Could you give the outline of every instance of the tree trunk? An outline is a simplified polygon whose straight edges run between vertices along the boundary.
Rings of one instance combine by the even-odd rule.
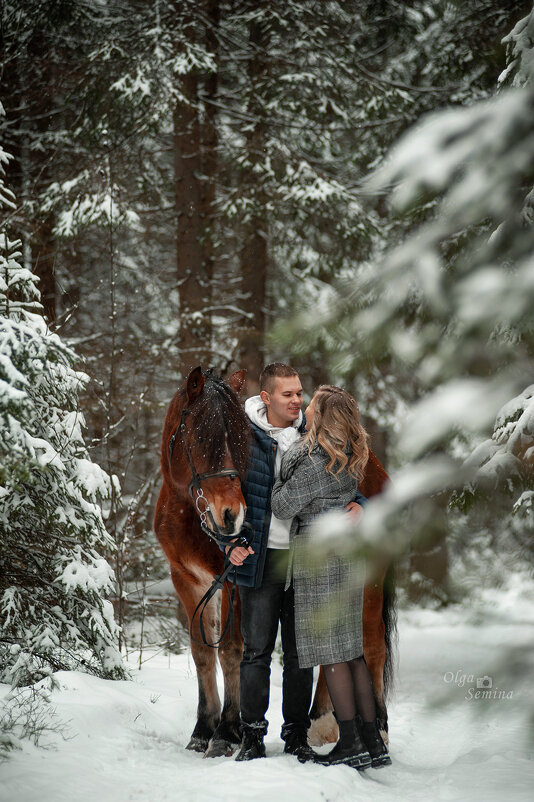
[[[174,162],[175,204],[177,220],[177,268],[180,285],[180,330],[181,372],[183,377],[195,365],[210,366],[212,359],[212,318],[210,309],[214,259],[212,229],[217,163],[216,107],[208,101],[214,100],[217,92],[217,72],[202,76],[192,72],[182,77],[180,87],[185,100],[177,104],[174,113]],[[219,18],[219,0],[205,0],[203,10],[208,21],[205,33],[205,42],[212,52],[216,51],[216,29]],[[201,122],[201,89],[204,81],[206,108]]]
[[[408,593],[410,601],[418,603],[425,599],[433,599],[445,604],[450,600],[449,573],[449,558],[447,542],[448,526],[447,508],[448,504],[448,497],[445,492],[436,501],[435,512],[431,523],[426,528],[424,539],[413,545],[410,554],[410,574],[408,584]]]
[[[20,57],[12,57],[4,64],[1,75],[1,87],[3,91],[5,114],[3,138],[5,147],[12,157],[8,170],[8,183],[15,195],[18,207],[12,227],[29,246],[30,262],[29,266],[40,279],[39,286],[45,316],[49,324],[56,320],[56,301],[57,289],[54,269],[56,249],[53,231],[55,220],[53,214],[40,212],[37,208],[36,218],[20,219],[20,205],[26,200],[35,201],[49,180],[49,153],[46,147],[31,146],[37,141],[41,145],[50,123],[50,115],[54,90],[52,70],[49,62],[43,59],[43,37],[34,34],[28,46],[29,53],[33,55],[36,75],[33,84],[28,85],[24,62]],[[3,40],[0,45],[4,57],[5,51]],[[39,91],[35,88],[38,82]]]
[[[248,67],[250,86],[248,113],[256,117],[256,122],[246,132],[246,157],[241,180],[245,196],[249,202],[249,209],[242,226],[242,246],[240,252],[240,267],[242,279],[243,309],[247,315],[238,360],[241,367],[247,370],[246,393],[250,395],[260,392],[258,380],[265,358],[265,344],[268,256],[268,230],[265,193],[261,177],[255,170],[262,161],[265,153],[266,124],[260,97],[260,86],[269,71],[266,55],[268,43],[268,35],[261,20],[256,18],[250,24],[249,42],[252,55]]]
[[[201,208],[202,193],[200,180],[201,168],[201,150],[198,108],[198,77],[189,73],[181,79],[181,90],[186,100],[177,104],[174,114],[174,158],[175,204],[177,220],[177,239],[176,248],[178,277],[180,282],[180,343],[182,376],[194,364],[205,360],[210,350],[210,328],[203,314],[203,308],[208,305],[210,289],[204,250],[201,240],[202,231]]]
[[[218,141],[216,100],[218,91],[218,71],[216,70],[206,75],[204,83],[204,116],[201,130],[202,154],[202,209],[201,213],[204,226],[203,239],[206,267],[206,273],[212,287],[215,269],[214,238],[214,207],[216,196],[217,174],[217,151]],[[206,49],[217,57],[218,52],[217,29],[219,25],[219,0],[206,0],[206,15],[207,19],[206,40]],[[208,322],[211,324],[211,315]]]
[[[31,194],[33,201],[51,182],[50,170],[52,159],[52,153],[45,142],[50,130],[53,115],[56,90],[52,60],[48,53],[48,43],[45,36],[38,32],[33,36],[28,49],[30,54],[39,66],[39,89],[35,88],[30,96],[30,115],[34,120],[35,129],[34,140],[44,142],[46,147],[31,149],[29,164],[30,171],[27,189]],[[31,236],[32,271],[39,277],[39,288],[45,317],[50,326],[55,323],[57,315],[57,285],[55,273],[56,245],[54,234],[55,216],[50,212],[43,212],[38,208]]]
[[[44,310],[44,315],[49,325],[53,325],[57,316],[57,288],[55,274],[56,247],[53,232],[55,222],[53,214],[41,215],[37,219],[31,243],[33,271],[39,278],[39,288],[41,295],[41,300]]]
[[[387,465],[387,445],[388,445],[386,432],[380,428],[375,419],[369,416],[363,416],[363,423],[364,427],[370,436],[371,444],[371,448],[382,464]]]

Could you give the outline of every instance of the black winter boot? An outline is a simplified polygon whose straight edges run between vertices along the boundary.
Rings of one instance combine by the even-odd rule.
[[[240,749],[235,759],[237,761],[246,761],[258,758],[262,758],[267,757],[263,740],[267,730],[267,722],[263,721],[250,723],[242,722],[242,741]]]
[[[355,720],[351,719],[344,721],[338,721],[340,737],[337,743],[334,747],[331,752],[326,755],[316,755],[315,762],[326,766],[345,764],[357,769],[361,771],[371,766],[371,758],[358,733]]]
[[[372,722],[363,722],[360,718],[357,722],[363,741],[367,748],[371,757],[372,768],[380,768],[387,765],[391,765],[392,762],[385,744],[380,734],[378,724],[376,720]]]
[[[316,755],[309,745],[307,737],[307,726],[299,724],[283,724],[281,732],[281,737],[285,742],[284,753],[296,756],[299,762],[303,763],[315,759]]]

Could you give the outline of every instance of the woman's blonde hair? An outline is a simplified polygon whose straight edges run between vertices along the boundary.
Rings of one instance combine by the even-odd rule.
[[[360,413],[355,399],[346,391],[335,386],[321,385],[316,391],[313,397],[315,400],[314,417],[309,430],[303,438],[303,445],[308,447],[309,455],[317,442],[331,458],[326,470],[334,476],[346,468],[360,483],[363,479],[365,468],[369,457],[368,436],[360,421]]]

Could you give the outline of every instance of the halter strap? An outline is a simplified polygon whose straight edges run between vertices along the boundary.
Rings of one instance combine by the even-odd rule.
[[[221,471],[215,472],[196,474],[196,478],[199,483],[207,479],[227,476],[233,479],[237,478],[240,474],[234,469],[222,469]],[[192,479],[189,486],[189,492],[192,497],[192,493],[193,487],[197,487]]]
[[[179,423],[169,441],[169,463],[170,465],[177,436],[180,435],[182,445],[192,477],[189,487],[189,493],[192,499],[194,489],[197,493],[195,505],[200,518],[200,523],[202,531],[215,541],[218,546],[224,548],[231,543],[235,543],[237,537],[241,542],[235,545],[248,545],[251,536],[243,534],[244,528],[250,528],[249,524],[244,524],[238,535],[222,535],[215,531],[216,527],[209,504],[203,492],[201,482],[207,479],[225,477],[237,478],[239,474],[236,469],[222,469],[218,471],[198,474],[195,467],[188,447],[184,437],[186,416],[191,413],[189,408],[183,408]],[[204,499],[205,506],[202,510],[198,504]],[[208,515],[210,520],[211,526],[208,525]]]

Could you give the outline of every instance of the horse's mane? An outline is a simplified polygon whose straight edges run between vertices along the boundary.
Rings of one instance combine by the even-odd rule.
[[[222,468],[227,447],[235,466],[243,479],[247,464],[251,431],[249,420],[240,403],[237,395],[223,380],[220,376],[209,370],[203,373],[205,380],[203,391],[190,407],[195,429],[198,436],[195,440],[202,449],[213,471]],[[185,404],[185,387],[180,392]]]

